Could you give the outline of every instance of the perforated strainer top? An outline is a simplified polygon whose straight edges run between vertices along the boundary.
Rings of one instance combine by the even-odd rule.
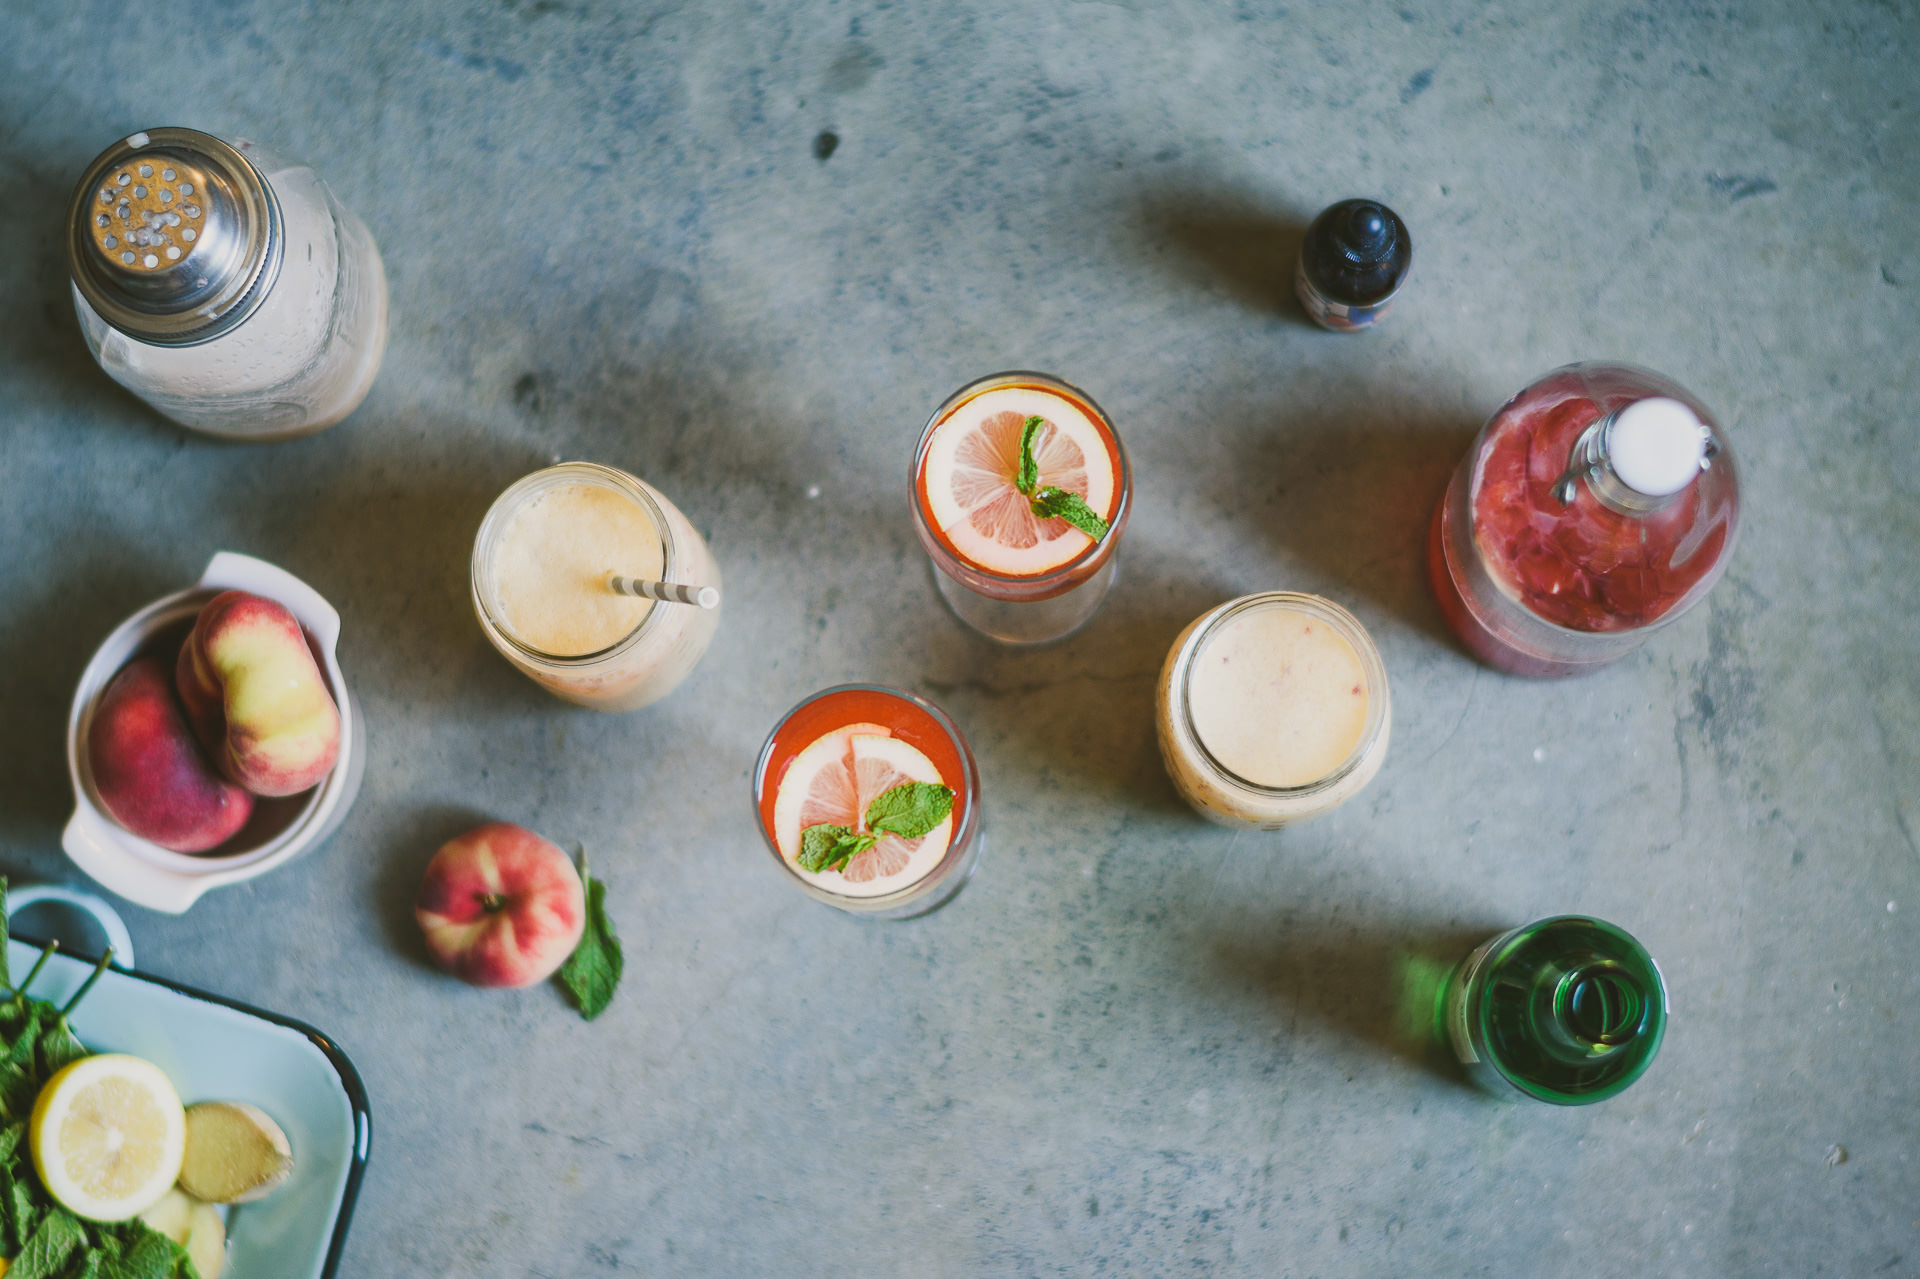
[[[69,261],[75,284],[101,318],[134,338],[163,345],[204,342],[240,324],[267,293],[278,270],[282,237],[279,205],[263,176],[239,151],[209,134],[170,127],[137,133],[111,146],[94,161],[75,190],[70,209]]]

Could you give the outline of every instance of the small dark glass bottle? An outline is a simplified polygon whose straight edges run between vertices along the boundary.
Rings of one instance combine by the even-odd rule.
[[[1667,994],[1660,971],[1643,947],[1622,929],[1591,917],[1563,916],[1542,920],[1488,940],[1463,961],[1446,986],[1442,1004],[1446,1034],[1457,1057],[1480,1085],[1505,1096],[1517,1093],[1559,1105],[1589,1104],[1616,1095],[1640,1077],[1659,1050],[1666,1024]]]
[[[1376,323],[1388,312],[1411,267],[1412,241],[1406,226],[1392,210],[1375,201],[1351,199],[1336,203],[1320,213],[1311,224],[1303,241],[1296,274],[1296,291],[1309,317],[1322,327],[1341,332],[1359,331]]]

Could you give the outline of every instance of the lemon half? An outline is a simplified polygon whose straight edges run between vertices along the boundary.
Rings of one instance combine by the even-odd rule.
[[[56,1073],[40,1091],[30,1119],[30,1147],[35,1168],[52,1197],[76,1216],[97,1221],[125,1221],[154,1204],[173,1186],[181,1169],[185,1146],[184,1106],[165,1073],[152,1063],[130,1055],[104,1054],[81,1058]]]

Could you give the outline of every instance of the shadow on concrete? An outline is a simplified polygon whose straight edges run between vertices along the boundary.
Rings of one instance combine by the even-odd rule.
[[[956,633],[941,647],[934,671],[920,678],[919,687],[948,709],[968,734],[976,755],[1015,753],[1027,771],[1051,773],[1077,786],[1087,783],[1127,804],[1187,811],[1161,765],[1154,736],[1156,680],[1172,641],[1195,617],[1233,594],[1201,565],[1185,565],[1175,556],[1147,548],[1137,557],[1123,544],[1119,578],[1101,609],[1080,632],[1056,644],[1024,649],[1004,648],[970,630],[941,604],[938,622]]]
[[[1451,474],[1481,425],[1467,417],[1406,410],[1382,399],[1356,397],[1348,408],[1277,409],[1269,422],[1253,425],[1242,433],[1244,464],[1222,458],[1204,482],[1223,505],[1263,532],[1279,550],[1306,568],[1317,587],[1340,600],[1357,593],[1424,634],[1451,644],[1451,637],[1425,579],[1426,545],[1431,517]]]
[[[414,902],[429,862],[442,845],[466,831],[499,818],[461,805],[425,806],[398,816],[387,833],[384,854],[378,858],[378,872],[370,881],[369,903],[395,952],[414,963],[437,972],[444,971],[431,957],[414,914]]]
[[[1251,1004],[1261,1014],[1285,1022],[1301,1016],[1422,1068],[1436,1077],[1467,1089],[1474,1087],[1444,1041],[1438,1016],[1440,999],[1452,967],[1503,924],[1467,924],[1458,919],[1368,918],[1344,925],[1332,919],[1293,923],[1282,913],[1257,937],[1241,933],[1216,938],[1200,959],[1198,974],[1214,998]]]
[[[16,267],[4,273],[10,318],[3,328],[14,349],[13,367],[27,379],[48,384],[51,395],[91,428],[102,425],[167,436],[182,431],[106,376],[89,354],[74,311],[66,256],[68,199],[75,182],[95,155],[119,135],[85,103],[58,93],[64,104],[43,106],[43,115],[62,120],[63,143],[40,134],[31,148],[0,136],[0,163],[20,196],[0,203],[0,242],[7,244]],[[96,120],[84,144],[72,141],[73,121]]]
[[[381,704],[457,706],[461,716],[517,711],[548,697],[494,652],[475,619],[469,587],[473,539],[489,506],[509,484],[548,461],[531,450],[497,442],[472,423],[458,420],[415,421],[409,431],[441,442],[412,453],[405,438],[345,452],[315,440],[278,446],[254,487],[237,499],[253,506],[247,526],[271,525],[276,510],[299,511],[289,550],[294,557],[315,565],[313,583],[342,614],[341,662],[351,681],[383,683]]]
[[[59,832],[75,806],[65,760],[66,722],[77,680],[98,644],[123,620],[147,604],[186,585],[140,544],[117,544],[110,549],[95,541],[73,546],[58,575],[27,575],[19,580],[31,584],[32,594],[9,598],[0,630],[0,707],[5,707],[6,727],[0,734],[0,840],[42,853],[57,849]],[[36,856],[32,867],[38,871],[43,861],[64,868],[54,878],[71,878],[71,865]]]
[[[1221,287],[1250,309],[1313,327],[1294,292],[1294,274],[1300,249],[1313,213],[1243,190],[1232,190],[1201,180],[1145,191],[1138,206],[1138,234],[1152,244],[1173,249],[1166,258],[1171,268],[1190,282]]]

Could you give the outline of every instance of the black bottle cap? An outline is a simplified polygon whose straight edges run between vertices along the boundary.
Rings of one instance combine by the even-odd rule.
[[[1344,256],[1353,263],[1364,265],[1379,263],[1392,254],[1397,238],[1392,218],[1382,206],[1369,201],[1355,201],[1332,228],[1333,238]]]

